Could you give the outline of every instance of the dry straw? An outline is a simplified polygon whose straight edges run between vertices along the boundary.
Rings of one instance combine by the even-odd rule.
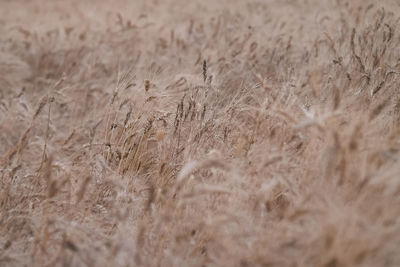
[[[122,0],[96,2],[96,16],[80,16],[94,11],[85,1],[33,1],[2,1],[0,11],[0,197],[0,266],[318,266],[329,267],[352,266],[400,266],[399,181],[400,96],[398,91],[400,75],[398,23],[400,7],[392,1],[248,1],[174,0],[181,12],[171,12],[170,1],[137,1],[135,5]]]

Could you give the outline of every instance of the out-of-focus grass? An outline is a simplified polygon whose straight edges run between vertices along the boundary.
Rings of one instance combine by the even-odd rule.
[[[400,110],[399,9],[397,1],[305,1],[188,1],[178,0],[156,1],[1,1],[0,9],[0,266],[366,266],[400,266],[400,228],[399,129]]]

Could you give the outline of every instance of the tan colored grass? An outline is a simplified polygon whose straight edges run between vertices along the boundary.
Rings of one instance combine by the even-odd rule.
[[[400,266],[400,167],[400,107],[399,5],[397,1],[259,0],[186,1],[180,0],[152,1],[33,1],[0,1],[0,266],[319,266],[328,267],[351,266]]]

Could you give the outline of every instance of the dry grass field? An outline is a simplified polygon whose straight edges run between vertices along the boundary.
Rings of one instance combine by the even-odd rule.
[[[400,3],[396,0],[142,0],[87,1],[1,0],[0,5],[0,266],[313,266],[330,267],[353,266],[400,266]]]

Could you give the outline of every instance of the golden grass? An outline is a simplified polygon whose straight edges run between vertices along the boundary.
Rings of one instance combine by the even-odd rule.
[[[153,1],[35,1],[1,1],[0,9],[0,266],[396,266],[400,266],[400,124],[400,64],[399,5],[396,1],[346,0],[188,1],[179,0]]]

